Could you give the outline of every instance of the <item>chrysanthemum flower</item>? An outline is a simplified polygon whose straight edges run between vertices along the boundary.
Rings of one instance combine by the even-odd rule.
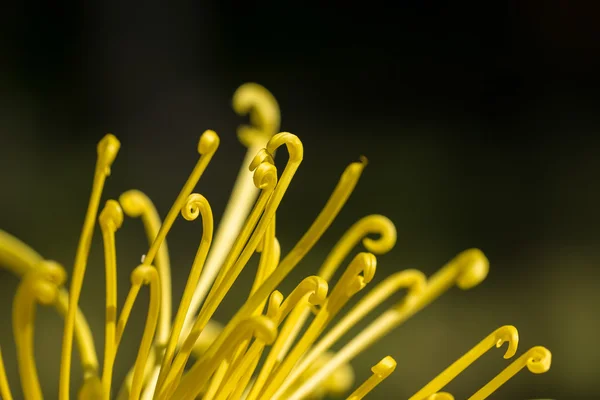
[[[249,114],[251,125],[239,127],[239,138],[249,151],[218,229],[213,238],[213,218],[209,202],[203,195],[193,192],[219,146],[219,136],[209,129],[201,135],[198,146],[199,160],[162,223],[150,199],[136,189],[122,194],[117,200],[107,200],[100,210],[103,187],[121,145],[111,133],[100,140],[91,197],[74,263],[68,293],[63,287],[68,275],[62,265],[46,259],[8,233],[0,230],[0,264],[22,278],[14,298],[12,319],[22,391],[26,399],[42,398],[33,349],[36,303],[54,306],[65,319],[58,399],[69,399],[73,344],[77,345],[84,374],[78,397],[85,399],[127,398],[132,399],[239,399],[256,400],[317,398],[327,395],[348,393],[349,399],[360,400],[395,370],[396,361],[386,354],[372,369],[373,375],[362,384],[354,385],[351,360],[454,286],[468,290],[486,279],[489,267],[487,258],[477,249],[464,250],[428,279],[418,270],[403,270],[392,275],[373,288],[367,289],[376,271],[376,255],[389,252],[397,241],[394,223],[382,215],[369,215],[357,221],[339,240],[317,272],[301,281],[291,293],[283,294],[276,290],[290,271],[298,265],[332,223],[354,189],[367,162],[364,158],[347,166],[323,210],[289,253],[281,257],[276,231],[276,212],[304,156],[301,140],[289,132],[278,133],[280,120],[278,104],[267,90],[255,84],[245,84],[236,91],[233,101],[234,110],[241,115]],[[97,219],[104,243],[106,285],[103,365],[99,364],[92,335],[78,303]],[[202,219],[202,235],[184,292],[173,319],[169,257],[165,240],[179,213],[187,220]],[[117,267],[115,233],[122,225],[126,216],[143,220],[150,248],[131,274],[131,287],[120,311],[117,304]],[[507,342],[506,360],[517,353],[518,333],[513,325],[498,328],[414,395],[411,400],[453,398],[441,390],[482,354]],[[113,380],[113,367],[121,339],[138,294],[147,285],[150,295],[145,327],[133,368],[118,390]],[[254,253],[260,253],[260,260],[249,296],[229,321],[221,325],[213,320],[214,313]],[[552,356],[543,346],[529,349],[470,398],[476,400],[485,398],[525,366],[534,374],[548,371]],[[340,338],[385,300],[404,288],[407,294],[336,352],[329,351]],[[0,353],[0,393],[3,399],[13,399]],[[274,163],[275,151],[285,146],[290,156],[284,170],[279,174]],[[344,266],[345,258],[361,241],[365,249]],[[369,291],[352,309],[345,309],[347,301]],[[341,266],[344,270],[336,283],[331,280]]]

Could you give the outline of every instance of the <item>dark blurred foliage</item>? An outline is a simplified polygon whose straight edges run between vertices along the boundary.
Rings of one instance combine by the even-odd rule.
[[[284,294],[300,277],[314,273],[337,238],[357,219],[369,213],[384,213],[398,225],[398,245],[390,254],[380,257],[377,281],[401,268],[417,267],[429,274],[459,251],[479,246],[491,260],[491,272],[484,284],[466,293],[456,288],[353,362],[359,380],[369,376],[371,366],[388,353],[399,361],[396,373],[369,398],[406,398],[491,331],[504,324],[513,324],[521,330],[521,352],[538,343],[553,350],[552,371],[537,377],[524,370],[493,398],[591,398],[598,393],[597,373],[600,357],[596,344],[598,291],[600,173],[598,100],[600,49],[599,9],[594,2],[551,1],[460,5],[443,2],[397,2],[394,8],[369,3],[323,2],[317,7],[285,2],[146,2],[90,1],[73,4],[17,2],[0,7],[0,227],[23,239],[45,256],[71,267],[93,175],[96,142],[108,131],[117,134],[123,145],[104,194],[107,199],[133,187],[146,191],[164,216],[196,160],[196,140],[206,127],[221,134],[222,146],[198,188],[210,200],[217,218],[223,208],[244,152],[235,137],[235,126],[244,121],[231,112],[230,97],[239,85],[250,80],[263,84],[276,95],[282,110],[282,128],[300,136],[306,146],[304,162],[278,213],[278,230],[284,253],[293,246],[323,205],[345,165],[364,153],[371,161],[356,192],[322,241],[284,284]],[[46,395],[51,399],[56,394],[62,324],[53,311],[39,310],[36,351]],[[103,261],[101,241],[96,231],[81,303],[90,320],[100,354],[103,340]],[[200,236],[199,225],[180,220],[169,237],[174,269],[174,293],[180,294]],[[130,272],[146,247],[139,222],[131,221],[117,235],[120,272],[120,299],[124,300]],[[459,399],[470,395],[507,364],[494,350],[447,388]],[[135,356],[147,302],[141,297],[115,368],[115,380],[120,381]],[[16,279],[3,272],[0,304],[8,322]],[[10,325],[2,327],[0,340],[7,365],[16,365]],[[216,317],[226,321],[244,297],[232,295],[219,310]],[[8,368],[13,390],[18,390],[17,370]]]

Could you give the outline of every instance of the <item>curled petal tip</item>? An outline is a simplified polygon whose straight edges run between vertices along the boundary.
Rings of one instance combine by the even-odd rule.
[[[253,171],[259,166],[264,163],[274,164],[274,160],[272,156],[267,150],[268,149],[264,148],[260,150],[259,150],[252,160],[249,166],[249,171]]]
[[[504,359],[512,358],[515,354],[518,348],[519,336],[518,331],[515,326],[507,325],[500,328],[495,332],[497,339],[496,347],[499,348],[506,342],[508,342],[508,346],[504,355]]]
[[[271,163],[267,163],[263,162],[254,170],[253,181],[256,187],[263,190],[267,189],[271,189],[275,187],[277,183],[277,170],[275,166]]]
[[[67,274],[64,268],[58,263],[54,261],[50,260],[42,260],[40,263],[40,269],[42,272],[43,278],[45,279],[54,285],[58,286],[62,286],[65,282],[67,278]]]
[[[31,287],[34,293],[36,298],[41,304],[48,305],[53,304],[56,300],[58,296],[58,286],[44,279],[34,278],[34,280]]]
[[[192,221],[196,219],[201,214],[205,214],[211,208],[208,201],[203,195],[196,193],[191,193],[186,200],[186,201],[181,210],[182,217],[188,221]]]
[[[273,136],[269,141],[266,148],[269,154],[275,154],[276,149],[284,145],[288,148],[289,158],[289,162],[296,163],[300,163],[303,158],[303,147],[302,143],[299,138],[295,135],[291,133],[287,132],[282,132]]]
[[[458,255],[456,260],[461,270],[457,278],[457,284],[461,289],[466,290],[470,289],[478,285],[487,277],[489,270],[489,262],[481,250],[477,249],[471,249],[464,251]]]
[[[133,285],[141,285],[149,283],[153,279],[158,277],[156,269],[152,266],[143,264],[141,264],[132,271],[131,276],[131,281]]]
[[[394,358],[390,356],[386,356],[378,363],[371,368],[372,372],[380,377],[384,378],[390,375],[395,369],[397,364]]]
[[[260,85],[255,83],[246,83],[239,87],[234,94],[232,104],[234,111],[239,115],[245,115],[250,114],[250,121],[253,126],[241,126],[238,130],[238,136],[240,140],[245,146],[249,147],[253,145],[266,142],[279,128],[280,120],[280,115],[279,106],[275,98],[267,89]]]
[[[119,202],[121,206],[124,213],[128,216],[132,218],[136,218],[141,216],[147,207],[149,200],[145,194],[138,190],[133,189],[125,192],[119,197]]]
[[[103,168],[109,169],[116,157],[120,148],[120,142],[114,135],[109,133],[104,136],[100,141],[97,146],[97,150],[99,165]]]
[[[370,253],[359,253],[363,259],[364,266],[363,271],[364,283],[366,284],[370,282],[373,278],[376,272],[377,260],[374,254]]]
[[[122,209],[120,205],[117,201],[113,200],[108,200],[104,208],[101,212],[99,218],[99,222],[102,229],[109,229],[115,231],[121,227],[123,223],[123,213]]]
[[[310,304],[314,306],[318,306],[323,304],[327,298],[328,290],[328,283],[323,278],[316,276],[312,277],[312,281],[314,285],[313,293],[310,295],[308,300]]]
[[[529,371],[535,374],[541,374],[546,372],[550,369],[551,365],[552,357],[551,352],[547,348],[540,346],[536,346],[528,351],[529,358],[527,360],[527,367]]]
[[[255,320],[254,335],[260,340],[268,344],[272,344],[275,340],[278,334],[277,330],[277,326],[275,322],[271,319],[267,317],[263,316],[258,316]]]
[[[364,223],[366,228],[374,234],[379,234],[380,238],[374,239],[367,237],[363,238],[363,245],[368,251],[377,254],[384,254],[390,251],[395,246],[397,238],[397,232],[394,223],[388,218],[382,215],[371,215],[362,219],[359,223]]]
[[[214,153],[217,149],[220,143],[220,139],[216,132],[212,130],[206,130],[201,136],[199,140],[198,147],[198,151],[200,155],[204,155]]]
[[[266,314],[268,318],[273,319],[278,319],[281,313],[281,307],[284,297],[282,293],[277,290],[275,290],[269,298],[267,308],[267,312]]]

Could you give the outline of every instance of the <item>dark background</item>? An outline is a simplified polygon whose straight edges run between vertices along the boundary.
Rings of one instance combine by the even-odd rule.
[[[598,393],[597,373],[600,360],[596,340],[600,322],[597,315],[600,224],[598,76],[600,38],[599,9],[582,1],[507,2],[475,8],[428,1],[396,3],[395,8],[381,8],[371,1],[352,7],[345,2],[324,2],[318,7],[271,2],[191,2],[167,6],[149,2],[127,5],[117,1],[91,1],[68,5],[52,2],[3,5],[0,18],[0,227],[29,243],[44,256],[71,266],[88,199],[95,161],[95,143],[107,132],[117,134],[123,145],[105,190],[105,200],[133,187],[146,191],[164,216],[197,159],[196,140],[205,128],[216,129],[223,143],[198,189],[210,200],[217,218],[221,213],[245,151],[234,136],[241,119],[231,111],[230,98],[237,86],[250,80],[266,86],[278,98],[282,111],[282,129],[298,134],[305,146],[305,159],[278,213],[278,233],[284,254],[294,245],[323,205],[345,166],[363,154],[371,160],[353,197],[322,241],[284,284],[284,294],[299,279],[314,272],[338,237],[358,218],[374,212],[389,216],[398,226],[398,244],[390,254],[380,257],[377,281],[399,269],[417,267],[430,274],[462,249],[479,246],[491,260],[489,279],[469,293],[454,289],[353,362],[359,383],[370,374],[370,367],[388,353],[398,360],[397,370],[369,398],[406,398],[498,326],[514,323],[522,335],[519,354],[534,345],[544,345],[553,352],[553,367],[547,374],[536,376],[524,370],[492,397],[504,399],[553,398],[591,398]],[[36,348],[39,371],[47,398],[56,398],[62,322],[52,311],[39,310]],[[97,229],[81,301],[102,354],[104,272],[101,240]],[[197,225],[179,220],[170,235],[175,294],[180,295],[200,235]],[[117,234],[121,301],[125,298],[130,273],[146,246],[140,222],[131,221]],[[448,386],[458,400],[472,394],[507,364],[496,349]],[[0,308],[8,323],[2,325],[0,339],[13,392],[19,393],[14,347],[9,320],[16,279],[2,271]],[[147,302],[141,295],[115,366],[115,382],[119,382],[135,357]],[[224,322],[240,305],[241,297],[229,296],[215,316]],[[81,378],[75,367],[74,384]]]

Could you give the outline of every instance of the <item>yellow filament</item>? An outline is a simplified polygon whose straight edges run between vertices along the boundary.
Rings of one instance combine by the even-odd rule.
[[[9,385],[8,380],[6,375],[6,371],[2,355],[2,351],[0,347],[0,398],[7,400],[13,400],[12,394]]]
[[[391,275],[374,288],[357,303],[355,307],[347,314],[307,353],[293,370],[284,383],[280,390],[284,391],[317,360],[316,359],[320,356],[334,344],[357,323],[361,320],[379,305],[399,290],[405,288],[410,288],[405,298],[395,305],[396,309],[400,309],[416,299],[422,294],[426,287],[426,279],[423,273],[417,270],[408,269]]]
[[[390,375],[392,374],[396,367],[396,362],[391,356],[387,356],[372,368],[373,375],[369,378],[350,395],[347,400],[361,400],[379,384]]]
[[[252,364],[252,372],[244,374],[249,380],[258,362],[264,347],[258,340],[253,343],[251,348],[247,353],[248,341],[242,343],[236,351],[233,365],[222,364],[217,371],[211,381],[208,389],[203,399],[210,400],[218,391],[220,399],[229,394],[229,390],[237,389],[239,385],[224,384],[228,381],[237,382],[241,377],[240,367],[244,371],[248,370]],[[277,291],[271,294],[267,316],[280,322],[291,310],[291,304],[296,304],[305,292],[314,292],[315,296],[311,297],[311,301],[322,303],[326,297],[327,289],[326,283],[323,291],[320,277],[309,277],[300,283],[286,300],[282,310],[281,302],[284,297]],[[257,272],[251,293],[257,288],[276,267],[279,262],[280,251],[278,242],[275,237],[275,217],[273,217],[257,250],[262,252]],[[264,307],[263,303],[252,315],[259,315]]]
[[[375,256],[370,253],[359,253],[350,264],[319,311],[307,330],[296,345],[278,368],[261,394],[260,399],[266,400],[271,399],[273,395],[281,386],[289,374],[300,358],[309,348],[323,331],[332,319],[351,297],[361,290],[371,281],[374,276],[377,262]]]
[[[159,274],[161,290],[161,304],[159,316],[159,321],[155,341],[156,353],[165,347],[168,339],[171,327],[171,303],[172,299],[171,290],[171,273],[167,242],[165,238],[156,255],[154,263]],[[154,205],[148,196],[138,190],[130,190],[119,196],[119,201],[124,212],[129,218],[141,218],[150,247],[155,240],[161,227],[162,222]],[[123,383],[129,387],[120,389],[119,396],[125,390],[129,393],[131,389],[131,385],[133,377],[133,366]],[[159,363],[156,367],[146,369],[144,379],[145,383],[150,380],[154,370],[158,373]],[[151,352],[149,364],[154,364],[156,360],[155,352]]]
[[[155,341],[155,346],[159,348],[166,345],[169,336],[171,325],[171,303],[172,299],[171,290],[171,273],[170,262],[167,243],[165,238],[156,255],[153,264],[157,269],[160,278],[161,294],[161,304],[159,320]],[[141,218],[150,247],[155,240],[162,224],[161,220],[152,201],[143,193],[138,190],[130,190],[119,196],[119,202],[125,214],[131,218]]]
[[[320,370],[310,378],[306,380],[300,388],[290,396],[289,400],[297,400],[302,398],[312,391],[338,367],[354,358],[358,354],[365,350],[382,337],[401,324],[413,315],[431,303],[454,285],[464,290],[474,287],[486,278],[489,268],[489,262],[479,249],[469,249],[461,253],[429,278],[425,291],[413,302],[408,303],[398,309],[394,307],[382,314],[366,328],[361,331],[355,338],[350,341]]]
[[[135,364],[131,391],[130,394],[130,400],[137,400],[140,396],[145,371],[155,332],[157,327],[160,308],[160,299],[161,295],[160,291],[159,276],[155,267],[142,264],[133,271],[131,276],[132,286],[139,287],[144,284],[149,285],[150,291],[150,297],[148,314],[141,342]]]
[[[104,400],[109,400],[111,391],[112,372],[112,368],[115,355],[115,339],[117,315],[117,272],[115,242],[115,232],[122,226],[123,220],[123,213],[119,204],[113,200],[108,200],[104,208],[100,214],[99,223],[101,227],[104,244],[105,258],[106,287],[105,324],[105,340],[104,363],[102,378],[103,396]]]
[[[210,319],[219,302],[222,297],[217,301],[215,298],[225,294],[228,289],[219,291],[218,287],[220,283],[232,268],[229,267],[235,262],[237,266],[240,262],[238,257],[244,245],[252,233],[259,219],[261,214],[267,205],[277,181],[276,174],[276,170],[271,157],[262,153],[260,160],[265,161],[257,166],[251,163],[251,169],[255,170],[254,178],[256,186],[262,190],[261,194],[237,239],[228,255],[224,265],[219,272],[217,279],[200,313],[189,332],[184,341],[179,352],[175,358],[165,380],[165,385],[159,389],[165,389],[174,382],[183,370],[195,343]]]
[[[224,339],[235,327],[239,321],[252,314],[289,273],[315,244],[336,217],[352,192],[366,164],[366,160],[364,157],[360,163],[352,163],[344,172],[336,188],[318,217],[296,245],[273,272],[258,289],[238,311],[225,328],[223,334],[217,339],[216,344],[220,345]],[[293,139],[293,144],[297,139],[279,135],[273,137],[269,143],[268,150],[272,151],[281,144],[284,139]],[[296,159],[301,156],[301,152],[295,151],[293,146],[288,145],[290,156],[287,168]],[[191,372],[196,368],[195,364],[190,371],[182,380],[182,384],[187,380],[192,380],[194,376]],[[212,352],[210,348],[205,357],[210,357]],[[203,360],[197,360],[197,364]],[[298,139],[297,144],[301,146]]]
[[[16,275],[23,276],[30,271],[38,270],[42,257],[27,245],[4,231],[0,230],[0,265],[5,267]],[[80,309],[77,309],[75,324],[75,335],[82,366],[85,373],[90,379],[98,374],[98,362],[91,331],[83,314]],[[59,292],[55,302],[53,305],[60,315],[65,319],[68,311],[68,292],[63,288],[59,288]]]
[[[13,306],[13,329],[17,351],[17,355],[22,388],[25,399],[30,400],[42,399],[41,391],[36,368],[33,346],[36,310],[36,302],[47,305],[54,304],[58,295],[58,286],[63,284],[66,278],[66,274],[63,268],[54,262],[44,261],[39,271],[33,271],[27,274],[20,283],[15,296]]]
[[[370,215],[361,219],[351,226],[334,247],[324,262],[319,271],[318,275],[329,281],[341,263],[355,246],[362,240],[363,246],[370,252],[377,255],[385,254],[393,248],[396,242],[397,234],[394,224],[387,217],[380,215]],[[380,235],[379,239],[372,239],[367,236],[373,234]]]
[[[543,346],[537,346],[532,348],[518,358],[483,387],[468,399],[471,400],[484,400],[525,367],[527,367],[529,371],[535,374],[541,374],[547,372],[551,366],[551,352]]]
[[[160,391],[161,386],[174,355],[175,350],[192,297],[194,291],[196,287],[212,241],[213,229],[213,220],[212,211],[206,198],[199,194],[191,194],[187,200],[181,211],[184,218],[189,221],[195,220],[201,214],[203,227],[202,238],[193,263],[190,272],[176,316],[163,360],[158,380],[157,387]]]
[[[252,126],[241,125],[238,129],[238,138],[247,148],[247,152],[238,175],[231,195],[214,238],[214,244],[211,249],[200,281],[194,293],[184,324],[185,330],[190,330],[194,319],[211,286],[240,232],[253,204],[257,198],[259,191],[253,183],[252,172],[246,167],[251,164],[258,152],[266,146],[270,138],[279,130],[280,120],[280,114],[279,107],[275,98],[268,90],[261,86],[253,83],[247,83],[238,88],[234,94],[232,103],[234,111],[239,115],[244,116],[249,114]]]
[[[505,360],[513,357],[517,350],[519,337],[517,329],[513,326],[508,325],[499,328],[489,335],[464,355],[446,369],[408,400],[420,400],[429,396],[437,392],[443,388],[474,362],[493,347],[500,348],[505,342],[509,343],[507,349],[504,355]]]
[[[206,130],[201,136],[199,140],[198,147],[199,159],[168,213],[148,251],[142,261],[143,265],[151,265],[158,253],[168,233],[176,219],[177,215],[182,209],[189,196],[206,169],[219,146],[220,140],[217,134],[211,130]],[[167,329],[162,329],[161,332],[168,332],[168,325],[170,325],[170,321],[164,320],[163,326]]]
[[[99,143],[97,149],[98,154],[91,195],[82,230],[76,254],[71,281],[69,303],[63,334],[59,386],[59,400],[69,400],[70,376],[74,328],[80,294],[87,264],[87,260],[90,248],[101,196],[106,178],[110,173],[110,168],[120,148],[120,143],[112,134],[107,134]]]
[[[249,336],[255,336],[260,340],[268,344],[272,344],[277,335],[277,328],[275,323],[267,317],[263,316],[255,316],[241,322],[226,339],[220,347],[214,352],[214,356],[208,359],[201,365],[203,374],[198,375],[198,380],[192,381],[184,381],[183,379],[170,398],[183,400],[196,398],[195,387],[203,387],[221,362],[223,360],[231,357],[238,344]]]
[[[273,271],[279,262],[280,252],[279,244],[275,236],[275,216],[274,216],[265,233],[265,235],[256,250],[262,253],[260,259],[257,272],[255,278],[250,294],[251,295]],[[262,353],[263,346],[257,349],[258,342],[254,344],[250,351],[241,358],[248,346],[248,342],[243,342],[236,351],[234,358],[234,362],[243,363],[243,367],[246,372],[243,378],[247,384],[250,379]],[[210,400],[219,392],[220,399],[224,396],[224,390],[220,389],[225,381],[233,379],[231,375],[236,373],[237,364],[229,366],[224,361],[213,377],[203,399]],[[234,399],[236,395],[240,396],[244,388],[240,389],[241,382],[239,385],[235,386]],[[266,300],[255,311],[253,315],[259,315],[264,307]],[[252,367],[247,366],[252,362]],[[253,361],[251,357],[257,357]],[[231,388],[226,385],[225,389]]]
[[[188,197],[191,193],[207,167],[219,146],[220,140],[217,134],[211,130],[206,130],[199,139],[198,150],[200,157],[198,161],[173,204],[160,228],[158,233],[150,248],[144,258],[143,265],[152,265],[157,253],[173,224],[177,216],[182,209]]]
[[[268,226],[262,241],[256,251],[262,252],[257,271],[250,293],[252,295],[276,267],[279,262],[280,252],[279,244],[275,237],[276,223],[276,218],[274,215],[271,222]]]

